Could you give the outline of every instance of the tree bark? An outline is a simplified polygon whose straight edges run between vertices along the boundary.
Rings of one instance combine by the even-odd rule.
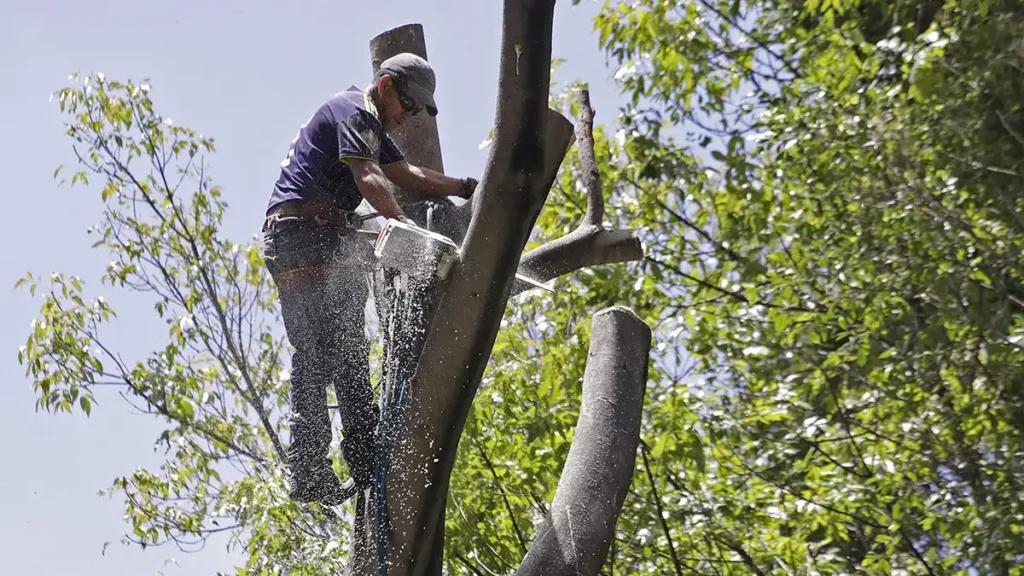
[[[581,90],[578,97],[578,115],[575,134],[579,149],[581,180],[587,196],[587,210],[581,223],[572,233],[543,245],[524,254],[518,271],[525,276],[539,282],[544,282],[585,267],[601,264],[641,260],[644,254],[644,249],[636,232],[632,230],[609,230],[603,227],[604,209],[603,188],[595,155],[593,132],[594,110],[590,107],[589,90]],[[513,294],[518,294],[532,286],[517,280],[513,286]]]
[[[644,255],[644,249],[636,232],[632,230],[611,230],[583,223],[571,233],[534,249],[523,255],[518,272],[531,279],[543,283],[580,269],[597,265],[641,260]],[[514,296],[533,287],[529,284],[516,280],[512,291]]]
[[[393,467],[389,475],[388,512],[391,522],[388,554],[390,575],[425,574],[427,566],[437,566],[430,558],[443,547],[437,528],[444,514],[446,492],[464,424],[491,351],[511,289],[511,282],[522,252],[569,144],[568,122],[562,120],[563,139],[550,136],[560,130],[559,123],[549,121],[548,106],[553,0],[506,0],[504,7],[495,139],[472,209],[472,217],[461,251],[461,257],[428,332],[424,355],[410,384],[411,396],[400,438],[392,457]]]
[[[465,422],[485,368],[513,286],[513,277],[523,258],[530,275],[545,280],[588,265],[642,258],[642,249],[633,231],[604,230],[593,208],[576,232],[522,256],[523,250],[573,138],[572,124],[548,107],[554,0],[506,0],[504,7],[495,137],[477,195],[463,206],[445,206],[446,215],[459,220],[460,259],[430,305],[437,308],[427,329],[423,355],[409,384],[409,396],[389,458],[392,463],[386,479],[387,545],[387,571],[390,576],[441,574],[444,515],[450,476]],[[370,43],[374,67],[392,54],[407,51],[426,56],[421,27],[413,24],[385,32]],[[436,123],[413,128],[396,137],[411,162],[441,168]],[[353,552],[352,573],[376,573],[370,508],[360,499],[356,538],[370,545]],[[589,157],[593,160],[592,113],[587,103],[591,120],[581,125],[589,138]],[[588,206],[595,201],[590,192]]]
[[[613,539],[616,521],[631,482],[640,436],[641,413],[646,387],[651,336],[651,329],[627,308],[613,307],[595,314],[592,323],[591,341],[584,378],[580,413],[575,433],[546,523],[541,527],[516,576],[594,576],[599,573]]]

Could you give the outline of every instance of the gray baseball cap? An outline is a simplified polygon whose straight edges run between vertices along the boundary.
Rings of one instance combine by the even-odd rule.
[[[436,116],[438,112],[434,97],[436,81],[434,72],[426,60],[412,53],[400,53],[383,61],[380,66],[380,70],[392,73],[405,84],[404,94],[413,100],[418,105],[424,107],[430,116]]]

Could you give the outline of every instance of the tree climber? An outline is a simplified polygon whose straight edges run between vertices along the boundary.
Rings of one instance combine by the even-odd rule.
[[[357,232],[360,222],[354,211],[364,198],[382,216],[411,224],[391,193],[390,184],[429,196],[471,197],[478,183],[474,178],[456,179],[422,167],[410,165],[387,133],[425,109],[432,117],[438,113],[434,99],[435,73],[424,59],[406,52],[385,60],[367,90],[352,86],[328,99],[301,129],[292,143],[272,192],[263,228],[265,263],[279,291],[285,330],[294,349],[291,378],[291,438],[287,456],[290,473],[290,497],[301,502],[319,501],[332,506],[341,503],[343,489],[328,457],[331,429],[325,387],[333,385],[338,398],[343,432],[342,453],[356,486],[367,487],[373,480],[374,431],[378,420],[369,379],[369,347],[364,331],[364,310],[368,297],[368,276],[373,270],[372,235]]]

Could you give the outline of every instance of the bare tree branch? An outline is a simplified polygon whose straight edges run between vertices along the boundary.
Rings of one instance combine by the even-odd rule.
[[[641,446],[641,454],[652,493],[652,501],[654,502],[659,522],[665,535],[671,559],[675,569],[676,576],[682,576],[682,567],[674,546],[670,531],[665,518],[662,503],[657,491],[657,487],[648,459],[646,446]]]
[[[463,428],[497,335],[523,249],[548,194],[571,137],[570,124],[548,109],[554,0],[507,0],[504,5],[495,137],[479,189],[471,204],[472,216],[462,247],[460,260],[449,279],[424,341],[429,360],[420,362],[408,386],[411,394],[391,457],[393,465],[388,474],[387,514],[391,524],[388,537],[389,574],[419,574],[428,572],[443,548],[443,519],[450,476]]]
[[[594,113],[589,100],[589,91],[581,90],[578,99],[578,116],[575,133],[579,148],[579,157],[583,186],[587,195],[587,208],[583,220],[577,229],[567,235],[547,243],[523,255],[520,263],[519,272],[525,276],[539,282],[545,282],[585,267],[613,263],[642,260],[644,256],[644,248],[636,232],[632,230],[608,230],[603,227],[604,207],[603,189],[594,149],[593,124]],[[512,294],[518,294],[530,288],[529,284],[517,280],[513,285]]]
[[[601,227],[604,215],[604,200],[601,180],[597,165],[594,146],[593,127],[595,113],[590,104],[589,90],[584,89],[579,92],[578,99],[578,119],[575,131],[576,137],[579,144],[579,157],[581,177],[587,196],[587,209],[584,217],[583,224]]]
[[[525,538],[519,526],[505,490],[491,461],[483,447],[477,444],[477,449],[489,470],[502,496],[503,501],[510,518],[519,543],[521,548],[524,553],[527,551],[527,547]]]
[[[577,270],[598,265],[642,260],[644,256],[644,248],[636,232],[632,230],[611,230],[584,224],[569,234],[532,250],[522,256],[519,272],[529,278],[539,282],[545,282]],[[513,286],[513,295],[518,294],[532,287],[529,283],[516,281]]]

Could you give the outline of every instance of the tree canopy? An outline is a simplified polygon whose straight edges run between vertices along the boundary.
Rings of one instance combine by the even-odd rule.
[[[595,270],[559,281],[559,296],[538,295],[511,323],[497,350],[489,390],[477,400],[473,423],[483,441],[462,447],[453,502],[466,514],[450,516],[451,549],[473,550],[480,562],[500,574],[520,550],[544,504],[571,433],[573,388],[553,386],[554,374],[579,374],[583,351],[572,329],[583,305],[623,295],[655,327],[656,357],[645,412],[641,456],[605,572],[677,574],[1019,574],[1024,551],[1022,520],[1021,254],[1022,64],[1021,8],[1012,2],[760,2],[643,0],[606,6],[594,23],[628,102],[597,148],[613,219],[642,230],[649,257],[641,264]],[[566,171],[540,223],[555,235],[580,212],[578,175]]]
[[[639,230],[647,253],[642,262],[584,269],[556,281],[556,293],[528,292],[507,309],[458,451],[447,498],[445,567],[451,574],[509,574],[516,569],[548,512],[577,421],[593,309],[626,303],[655,330],[635,475],[603,571],[608,574],[1024,574],[1024,287],[1022,283],[1024,132],[1024,13],[1018,3],[991,0],[898,2],[867,0],[637,0],[607,5],[593,22],[625,100],[617,115],[598,109],[594,148],[609,227]],[[249,555],[239,574],[322,574],[341,570],[344,535],[329,511],[288,503],[275,461],[287,390],[273,294],[255,246],[229,242],[217,234],[224,207],[199,159],[214,143],[159,118],[146,85],[93,78],[57,93],[84,170],[70,175],[73,184],[99,176],[106,209],[97,244],[114,254],[106,281],[150,294],[170,333],[149,358],[129,362],[101,346],[98,330],[114,311],[106,300],[83,301],[78,280],[58,274],[49,280],[41,316],[20,355],[47,411],[92,411],[100,383],[116,382],[128,400],[165,422],[166,463],[157,470],[135,470],[111,487],[124,497],[131,541],[146,546],[172,541],[184,546],[224,529]],[[534,247],[572,232],[588,210],[585,176],[575,146],[559,172],[529,247]],[[572,119],[579,113],[574,82],[554,94],[550,105]]]

